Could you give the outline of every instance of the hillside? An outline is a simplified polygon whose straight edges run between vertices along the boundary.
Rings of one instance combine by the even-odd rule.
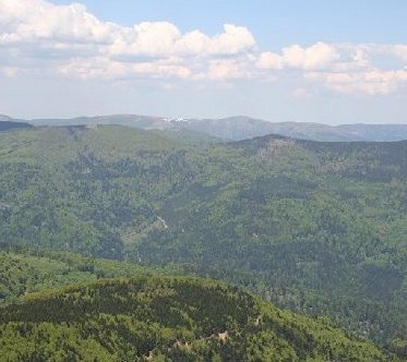
[[[64,360],[83,360],[116,361],[130,360],[179,361],[229,360],[240,361],[272,360],[291,361],[353,360],[358,361],[389,361],[394,359],[368,343],[349,338],[346,334],[335,328],[324,318],[310,319],[282,311],[235,287],[198,279],[150,276],[130,279],[110,280],[34,295],[28,295],[21,304],[14,304],[1,309],[0,320],[0,342],[3,361]]]
[[[143,266],[139,264],[108,259],[100,259],[87,257],[67,251],[60,251],[41,249],[43,250],[12,250],[8,249],[3,245],[0,255],[0,305],[10,304],[16,302],[23,296],[27,294],[57,288],[68,285],[75,285],[79,283],[90,282],[94,282],[102,278],[127,277],[146,275],[151,275],[159,273],[162,275],[168,274],[175,275],[181,272],[173,268],[156,268]]]
[[[0,236],[3,244],[40,249],[49,248],[78,252],[90,256],[133,261],[146,265],[175,266],[185,272],[231,281],[249,288],[280,306],[311,315],[326,314],[347,329],[404,354],[407,341],[407,256],[405,237],[407,228],[407,142],[383,143],[324,143],[269,136],[238,142],[195,146],[181,137],[174,137],[165,131],[151,131],[115,126],[94,127],[48,127],[0,135]]]

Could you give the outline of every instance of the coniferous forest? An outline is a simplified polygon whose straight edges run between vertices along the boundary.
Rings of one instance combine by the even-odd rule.
[[[314,142],[271,135],[237,142],[215,142],[208,137],[186,131],[147,131],[116,126],[78,127],[39,127],[0,134],[0,304],[0,350],[7,360],[189,360],[372,360],[407,359],[407,142]],[[196,276],[220,280],[214,283]]]
[[[396,360],[391,356],[381,352],[371,344],[350,338],[343,332],[334,327],[325,318],[311,319],[280,310],[237,288],[200,279],[150,276],[130,279],[108,280],[24,297],[19,304],[13,304],[3,308],[0,320],[0,342],[3,360],[11,361],[16,360],[32,361],[59,360],[125,361],[130,360],[202,361],[206,360],[263,361],[346,360],[375,361]]]

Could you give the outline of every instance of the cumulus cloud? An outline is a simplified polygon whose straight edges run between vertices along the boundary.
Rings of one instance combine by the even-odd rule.
[[[226,54],[231,55],[238,54],[244,50],[250,49],[255,46],[255,41],[248,29],[230,24],[224,24],[224,32],[212,39],[209,48],[209,53],[213,55],[214,54]]]
[[[173,78],[197,82],[220,82],[241,79],[262,82],[269,80],[277,81],[285,76],[296,77],[298,81],[292,93],[297,96],[304,96],[304,80],[314,87],[325,87],[341,93],[387,94],[397,91],[407,84],[407,44],[331,44],[320,42],[305,47],[298,44],[288,45],[277,51],[266,50],[260,51],[252,34],[246,27],[226,23],[217,35],[210,36],[197,29],[183,33],[176,25],[169,22],[144,22],[130,26],[101,21],[79,3],[63,6],[55,5],[45,0],[0,0],[0,76],[14,77],[20,74],[47,72],[60,76],[84,79],[98,78],[120,80],[137,78],[164,79]],[[380,64],[383,56],[396,61]]]
[[[175,25],[167,22],[158,22],[154,23],[150,22],[145,22],[136,25],[132,28],[124,28],[118,31],[112,44],[104,50],[106,55],[121,56],[147,56],[156,57],[165,56],[173,52],[173,47],[176,41],[181,38],[181,34]]]
[[[182,33],[174,24],[167,22],[143,22],[130,27],[121,26],[117,24],[101,21],[87,11],[83,5],[74,3],[66,6],[56,6],[44,0],[0,0],[0,48],[9,58],[13,57],[17,63],[30,59],[33,68],[45,63],[53,70],[67,76],[77,76],[82,78],[101,77],[113,78],[119,76],[143,74],[158,77],[197,78],[205,69],[209,73],[214,73],[212,61],[227,56],[238,57],[252,51],[255,47],[255,40],[247,28],[225,23],[222,33],[211,37],[198,30]],[[223,71],[224,77],[235,76],[236,71]],[[195,58],[194,65],[189,61],[191,57]],[[53,64],[49,61],[53,57]],[[5,64],[0,63],[4,68]]]
[[[211,60],[209,63],[209,67],[208,71],[197,76],[197,79],[203,80],[207,79],[211,80],[238,79],[247,79],[255,77],[255,74],[251,70],[250,63],[250,59],[221,59],[219,60]]]
[[[257,64],[258,67],[262,69],[270,69],[279,70],[283,69],[284,64],[283,57],[279,55],[272,52],[264,52],[260,54]]]
[[[111,40],[112,34],[117,28],[116,24],[100,22],[96,17],[89,13],[83,5],[74,3],[68,6],[57,6],[42,0],[2,0],[0,3],[0,21],[2,32],[0,39],[0,43],[25,43],[43,41],[49,40],[53,43],[60,42],[66,43],[83,42],[105,42]]]
[[[307,48],[296,45],[289,46],[282,49],[282,54],[278,54],[271,52],[265,52],[260,55],[258,63],[258,67],[265,69],[269,68],[274,69],[292,68],[306,70],[327,68],[341,57],[334,46],[320,42],[319,42]]]
[[[371,71],[352,73],[317,73],[315,72],[306,74],[306,78],[312,81],[320,82],[330,89],[343,93],[350,93],[374,95],[386,95],[394,92],[405,83],[407,83],[407,69],[404,69],[392,71],[381,71],[376,69]]]
[[[139,56],[166,57],[170,55],[197,56],[201,57],[208,56],[237,55],[251,49],[255,46],[255,41],[252,35],[246,28],[228,24],[224,24],[224,32],[212,38],[197,30],[183,34],[179,30],[175,25],[167,22],[144,22],[131,28],[124,28],[117,32],[116,37],[111,46],[106,49],[108,54],[119,56]]]

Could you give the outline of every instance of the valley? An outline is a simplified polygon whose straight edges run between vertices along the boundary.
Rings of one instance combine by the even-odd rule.
[[[353,335],[370,340],[388,352],[405,356],[407,339],[406,269],[407,261],[406,242],[407,220],[406,165],[407,142],[316,142],[271,135],[234,142],[209,141],[206,135],[184,130],[180,138],[170,130],[145,130],[120,126],[100,125],[96,127],[80,126],[36,127],[28,130],[0,133],[0,228],[2,248],[5,253],[31,254],[74,253],[88,259],[89,270],[82,266],[71,278],[66,276],[77,267],[72,266],[53,281],[37,273],[43,284],[32,281],[28,288],[23,281],[16,282],[17,275],[0,283],[2,304],[9,304],[24,294],[65,285],[96,281],[105,277],[132,277],[140,272],[138,268],[156,269],[165,274],[193,275],[221,280],[249,289],[280,307],[315,318],[326,316]],[[111,259],[121,272],[88,272],[95,269],[93,258]]]

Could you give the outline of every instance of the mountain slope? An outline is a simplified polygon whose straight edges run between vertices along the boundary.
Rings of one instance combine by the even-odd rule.
[[[86,282],[94,282],[102,278],[127,277],[157,274],[179,274],[179,271],[173,268],[155,268],[143,266],[138,263],[127,262],[123,262],[115,260],[92,258],[65,251],[43,250],[12,250],[3,246],[4,250],[0,250],[0,305],[10,304],[27,294],[60,287],[66,285],[73,285]]]
[[[282,311],[237,288],[198,279],[166,277],[139,277],[128,280],[110,280],[27,297],[22,304],[15,304],[2,308],[0,318],[0,342],[3,360],[54,360],[58,359],[111,361],[128,360],[166,360],[171,361],[236,360],[284,360],[288,361],[323,360],[386,361],[393,360],[368,343],[351,339],[324,319],[310,319]]]
[[[406,162],[407,142],[387,143],[325,143],[295,140],[279,136],[270,136],[237,142],[197,147],[161,132],[109,126],[95,127],[51,127],[0,135],[0,236],[3,243],[33,248],[51,248],[73,251],[93,256],[129,260],[150,265],[175,265],[187,272],[231,281],[248,287],[281,306],[312,315],[328,314],[344,327],[382,344],[401,345],[407,340],[407,255],[405,238],[407,227],[407,166]]]

